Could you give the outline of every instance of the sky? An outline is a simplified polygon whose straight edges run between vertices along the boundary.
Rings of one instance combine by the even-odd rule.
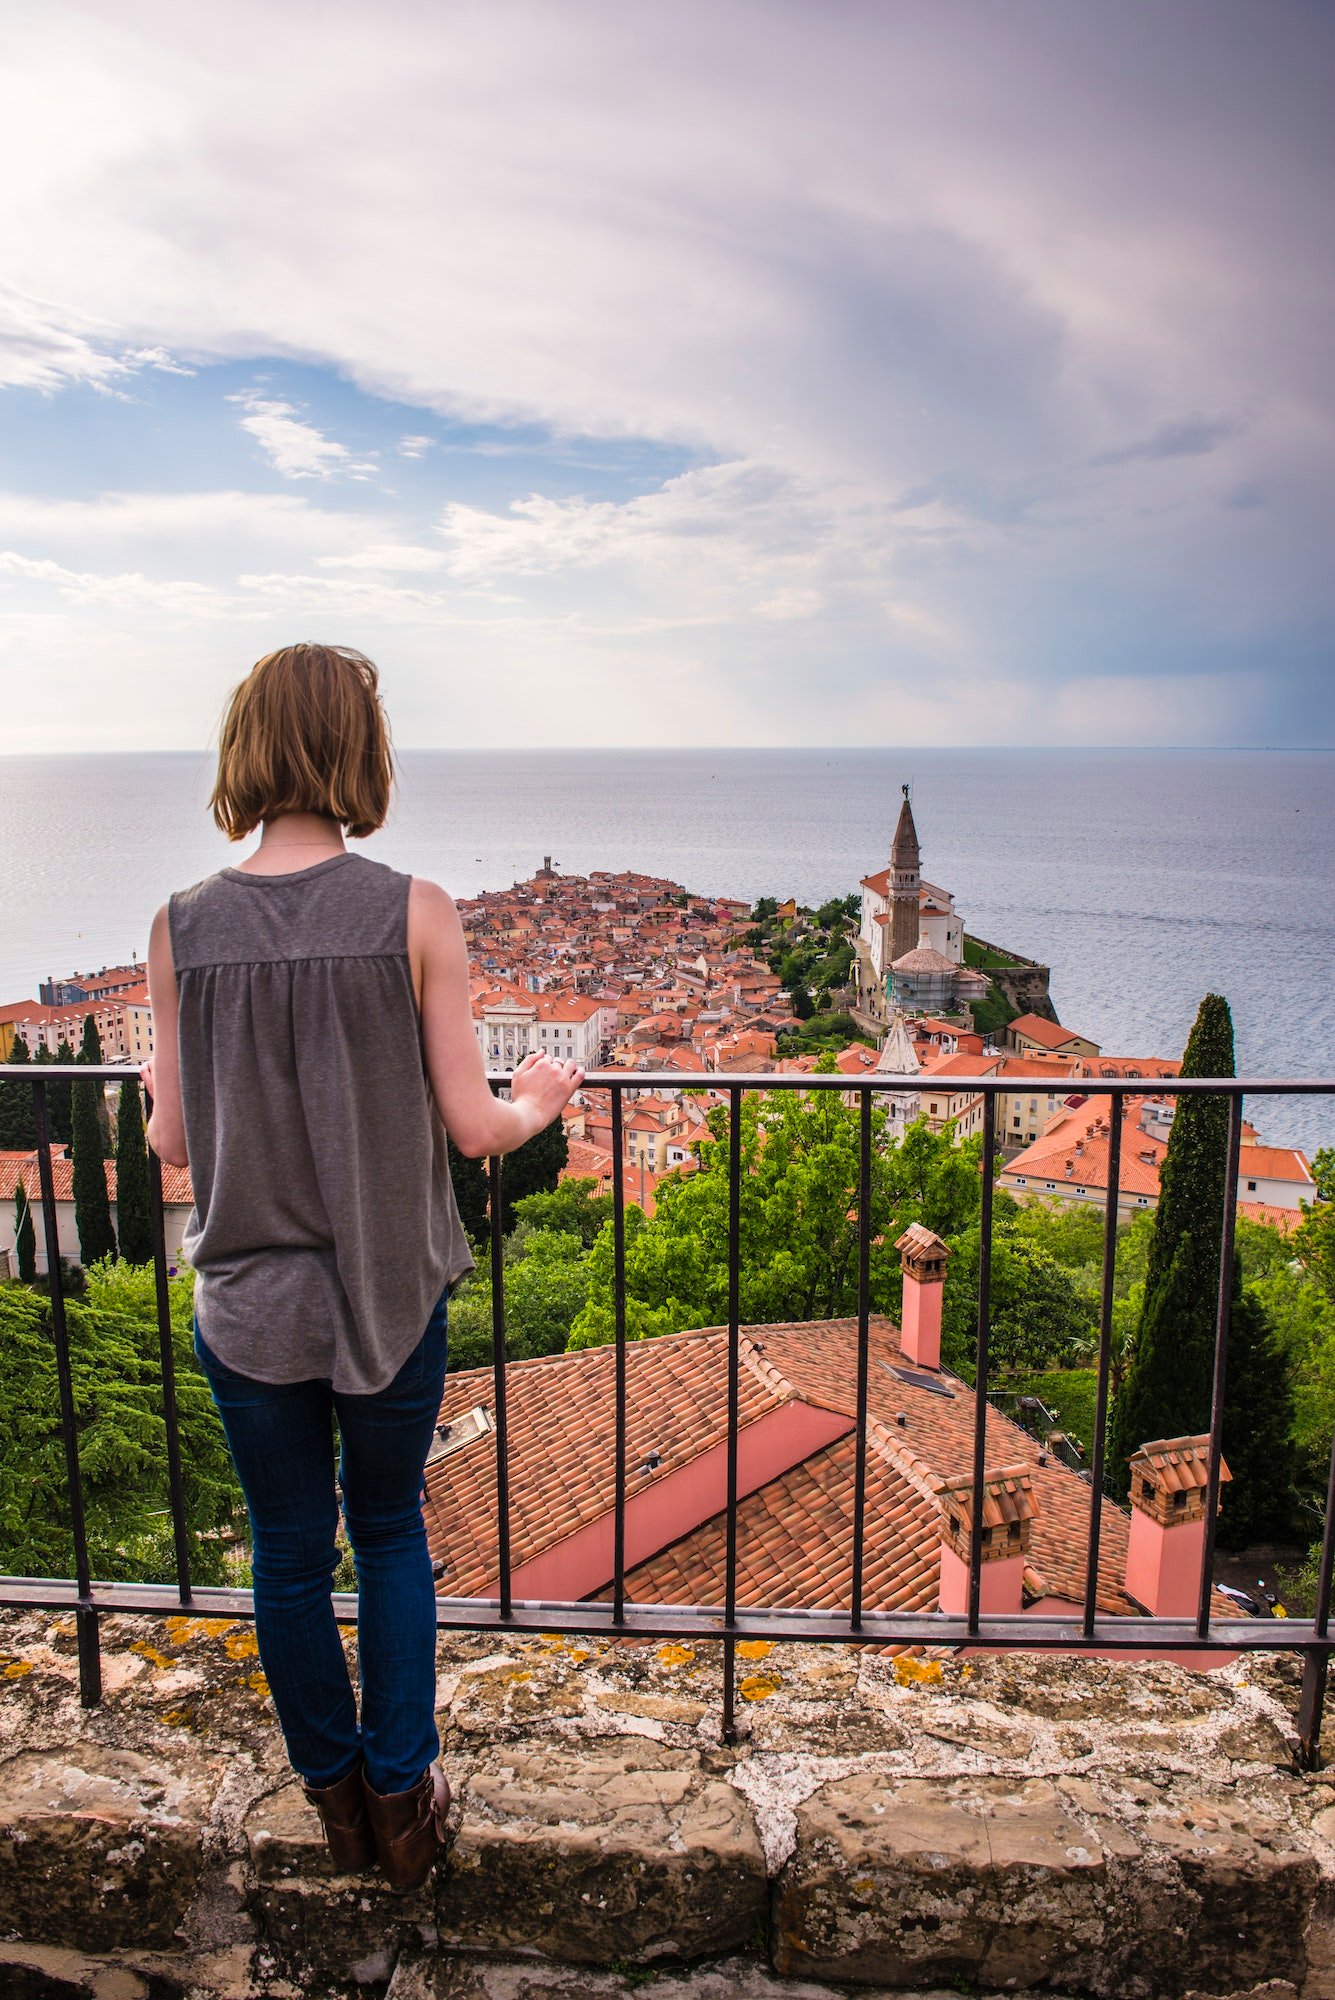
[[[1335,10],[1319,0],[1175,0],[1165,7],[1084,0],[536,0],[402,0],[72,7],[48,0],[0,29],[0,752],[207,747],[230,689],[263,652],[301,638],[342,642],[374,656],[399,745],[1334,744],[1332,504]]]

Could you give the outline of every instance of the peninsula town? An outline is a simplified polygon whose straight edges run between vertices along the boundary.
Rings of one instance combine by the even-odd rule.
[[[697,895],[671,880],[633,872],[562,873],[548,855],[530,879],[458,903],[470,950],[474,1028],[488,1068],[509,1071],[533,1048],[595,1068],[651,1073],[661,1080],[628,1096],[623,1143],[628,1196],[650,1217],[663,1180],[694,1172],[709,1110],[729,1075],[810,1072],[826,1054],[851,1078],[875,1070],[912,1080],[885,1100],[892,1139],[917,1120],[961,1143],[982,1132],[983,1097],[955,1079],[993,1075],[1008,1086],[996,1102],[1002,1185],[1015,1196],[1102,1207],[1107,1193],[1110,1100],[1097,1087],[1105,1078],[1144,1078],[1145,1092],[1129,1099],[1136,1137],[1123,1151],[1118,1203],[1124,1217],[1155,1206],[1173,1106],[1154,1092],[1155,1079],[1178,1073],[1179,1059],[1163,1051],[1106,1052],[1088,1033],[1059,1023],[1049,995],[1048,968],[967,933],[952,891],[924,877],[912,808],[906,791],[886,864],[862,878],[859,893],[810,911],[787,901]],[[143,960],[43,981],[38,999],[0,1004],[0,1059],[75,1060],[91,1018],[102,1061],[139,1064],[153,1052],[153,1028]],[[1285,1229],[1315,1193],[1311,1164],[1300,1150],[1268,1144],[1252,1125],[1245,1129],[1239,1212]],[[563,1114],[567,1145],[562,1175],[611,1188],[611,1116],[605,1092],[581,1092]],[[192,1201],[186,1169],[165,1168],[169,1235],[177,1243]],[[68,1161],[57,1163],[62,1250],[78,1261]],[[20,1178],[37,1179],[30,1148],[0,1149],[0,1201]],[[718,1092],[687,1091],[662,1078],[706,1071],[721,1079]],[[13,1231],[0,1222],[0,1276],[14,1257]]]

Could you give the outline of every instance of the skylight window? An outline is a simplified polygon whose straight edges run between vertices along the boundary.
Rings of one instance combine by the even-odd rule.
[[[494,1422],[490,1412],[483,1406],[479,1405],[460,1417],[438,1426],[425,1462],[430,1466],[454,1455],[479,1438],[494,1431]]]

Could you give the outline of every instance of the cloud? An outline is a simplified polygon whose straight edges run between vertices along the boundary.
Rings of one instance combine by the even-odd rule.
[[[162,346],[117,348],[109,326],[97,324],[69,306],[61,307],[0,287],[0,388],[56,391],[74,384],[85,384],[104,394],[125,394],[123,384],[143,369],[186,375],[194,372],[174,360]]]
[[[1205,456],[1242,434],[1245,426],[1239,419],[1227,417],[1207,418],[1199,415],[1162,423],[1148,435],[1123,446],[1103,451],[1093,456],[1089,462],[1094,466],[1112,466],[1135,461]]]
[[[1217,689],[1208,727],[1242,727],[1252,653],[1272,668],[1267,740],[1335,725],[1304,666],[1331,617],[1328,468],[1335,413],[1325,333],[1335,300],[1327,208],[1329,17],[1291,7],[1263,34],[1249,0],[1187,0],[1152,23],[1087,6],[1056,33],[1050,6],[960,0],[949,27],[928,0],[814,12],[798,0],[646,13],[595,0],[568,16],[530,0],[439,14],[385,0],[372,38],[356,9],[325,9],[316,40],[301,13],[236,0],[234,54],[192,10],[135,0],[99,15],[52,0],[10,38],[0,145],[23,197],[0,216],[4,268],[23,300],[0,347],[0,378],[48,394],[75,383],[149,397],[156,371],[184,367],[223,362],[251,387],[223,412],[232,448],[217,484],[236,484],[234,420],[256,447],[256,479],[327,498],[323,513],[198,516],[195,549],[170,519],[171,494],[104,505],[74,484],[55,502],[49,465],[6,476],[35,493],[33,521],[0,528],[15,553],[81,576],[198,584],[236,616],[384,618],[397,645],[420,618],[422,687],[440,687],[429,632],[485,631],[466,671],[527,685],[535,633],[568,678],[572,723],[653,737],[662,690],[709,690],[707,714],[755,732],[969,729],[1103,728],[1065,690],[1175,677]],[[10,592],[44,593],[94,622],[92,588],[10,573]],[[206,426],[185,433],[181,487],[211,484]],[[1157,729],[1191,728],[1192,700],[1143,705]],[[380,484],[395,459],[421,460],[399,496]],[[329,107],[357,104],[357,145]]]
[[[254,437],[273,468],[286,478],[330,478],[337,472],[353,477],[364,477],[377,470],[373,460],[356,460],[344,445],[326,436],[319,428],[303,420],[293,404],[267,396],[256,389],[231,394],[228,399],[246,413],[239,419],[241,428]]]

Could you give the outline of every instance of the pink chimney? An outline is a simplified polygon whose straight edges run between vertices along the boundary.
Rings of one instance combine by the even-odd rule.
[[[1030,1466],[1014,1465],[984,1474],[980,1584],[980,1611],[997,1615],[1017,1615],[1023,1610],[1023,1575],[1028,1555],[1033,1521],[1040,1509],[1032,1489]],[[962,1473],[946,1479],[938,1490],[938,1502],[942,1510],[942,1542],[940,1562],[939,1610],[961,1617],[967,1613],[973,1502],[972,1474]]]
[[[1207,1434],[1144,1443],[1131,1459],[1131,1522],[1125,1579],[1127,1592],[1153,1616],[1168,1617],[1194,1616],[1198,1608],[1205,1528],[1205,1508],[1210,1441]],[[1220,1482],[1232,1477],[1221,1459]]]
[[[919,1223],[914,1223],[897,1239],[895,1247],[901,1252],[903,1287],[900,1348],[904,1360],[924,1369],[938,1370],[940,1366],[942,1295],[949,1250],[939,1237]]]

